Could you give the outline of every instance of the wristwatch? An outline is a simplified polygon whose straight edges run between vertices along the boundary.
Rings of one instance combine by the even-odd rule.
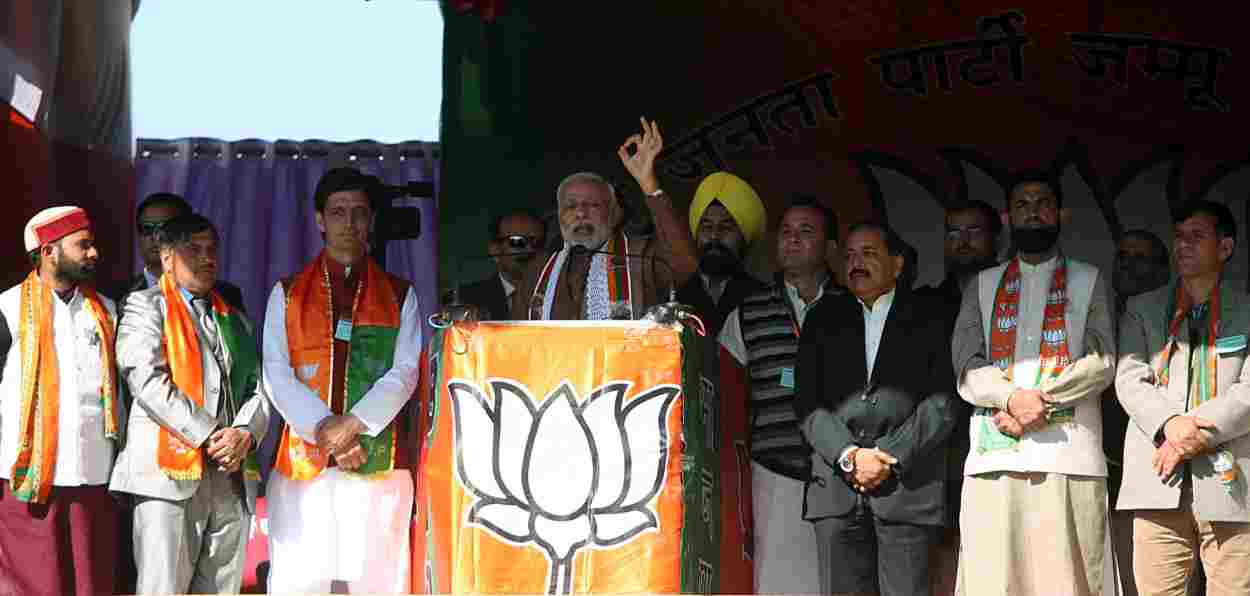
[[[849,474],[855,471],[855,455],[859,448],[857,447],[850,447],[844,451],[838,462],[839,468],[845,473]]]

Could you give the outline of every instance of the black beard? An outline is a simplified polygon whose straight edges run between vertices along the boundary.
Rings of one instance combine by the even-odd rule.
[[[739,269],[739,260],[728,248],[718,244],[709,244],[704,247],[698,265],[700,272],[710,277],[729,277]]]
[[[94,264],[75,263],[63,258],[58,264],[55,273],[56,278],[76,283],[89,281],[94,278],[95,268]]]
[[[1018,251],[1029,254],[1038,254],[1048,252],[1057,242],[1060,230],[1059,225],[1040,227],[1012,227],[1012,239]]]

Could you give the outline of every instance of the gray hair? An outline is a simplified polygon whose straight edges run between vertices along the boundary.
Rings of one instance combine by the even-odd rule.
[[[585,182],[589,182],[601,185],[607,189],[611,200],[616,200],[616,193],[613,185],[604,177],[596,173],[587,171],[572,174],[564,178],[559,184],[556,191],[557,205],[563,196],[567,186],[574,183]]]

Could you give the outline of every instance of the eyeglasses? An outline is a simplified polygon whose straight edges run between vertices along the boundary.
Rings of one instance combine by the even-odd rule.
[[[961,228],[957,227],[949,227],[946,231],[946,237],[950,240],[957,240],[966,235],[966,236],[970,237],[979,235],[986,230],[981,226],[975,225]]]
[[[147,221],[139,222],[138,229],[141,236],[150,236],[159,232],[160,230],[169,220],[162,220],[158,221]]]

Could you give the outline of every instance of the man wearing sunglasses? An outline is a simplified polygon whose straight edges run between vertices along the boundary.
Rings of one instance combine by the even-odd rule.
[[[491,220],[488,252],[496,263],[497,274],[461,288],[461,301],[479,307],[481,320],[509,320],[517,285],[521,283],[526,268],[543,247],[545,239],[545,228],[541,218],[527,210],[515,210]]]
[[[144,270],[126,280],[113,282],[102,289],[102,293],[116,301],[118,305],[118,311],[122,312],[126,296],[132,292],[139,291],[155,285],[162,273],[159,246],[157,235],[163,225],[177,216],[190,215],[193,211],[189,203],[180,195],[164,192],[149,194],[139,205],[136,214],[136,222],[140,255],[144,264]],[[214,290],[233,308],[244,312],[243,296],[239,287],[229,282],[219,280]]]

